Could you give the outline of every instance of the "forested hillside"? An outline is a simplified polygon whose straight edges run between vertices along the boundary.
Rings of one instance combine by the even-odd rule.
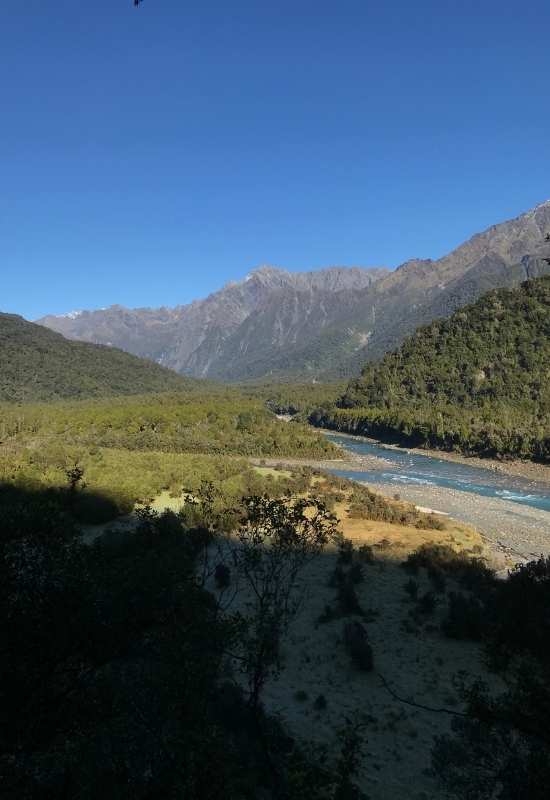
[[[474,304],[460,310],[447,320],[440,320],[421,328],[400,347],[377,363],[366,365],[360,378],[351,382],[334,410],[314,412],[312,422],[349,432],[385,436],[413,443],[492,455],[515,456],[550,460],[550,277],[542,277],[524,283],[516,289],[491,291]]]
[[[192,380],[183,378],[151,361],[138,358],[115,348],[71,341],[59,334],[27,321],[17,315],[0,314],[0,400],[11,402],[47,401],[64,398],[90,398],[184,389],[194,384]]]

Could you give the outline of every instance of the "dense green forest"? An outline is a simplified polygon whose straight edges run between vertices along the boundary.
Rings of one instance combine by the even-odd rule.
[[[280,382],[274,383],[263,381],[240,385],[239,389],[245,396],[261,399],[270,410],[277,414],[296,415],[305,422],[309,413],[316,408],[333,405],[343,393],[346,387],[346,382],[321,383],[315,382],[306,383],[300,382]]]
[[[180,496],[183,491],[193,491],[205,480],[221,485],[228,504],[244,494],[265,491],[267,485],[249,465],[245,457],[291,456],[330,457],[337,451],[324,437],[302,424],[281,422],[257,399],[247,398],[232,390],[213,389],[211,393],[195,392],[25,405],[5,404],[0,407],[0,482],[27,488],[61,488],[67,484],[67,474],[76,468],[83,471],[78,494],[78,513],[83,520],[99,522],[130,511],[138,500],[149,501],[164,490]]]
[[[207,399],[199,396],[163,395],[95,401],[2,407],[0,485],[17,487],[26,491],[52,491],[55,498],[66,497],[67,488],[72,485],[68,510],[78,522],[102,523],[131,512],[137,503],[147,505],[165,491],[173,499],[198,492],[205,482],[215,487],[218,507],[232,508],[239,504],[243,496],[256,494],[280,497],[286,494],[298,495],[308,491],[312,474],[311,468],[294,466],[291,471],[252,466],[249,456],[304,456],[328,458],[338,455],[337,449],[321,435],[302,424],[280,422],[257,401],[229,391]],[[353,487],[349,499],[351,509],[356,516],[424,527],[434,527],[438,520],[415,511],[412,505],[387,500],[356,484],[326,475],[315,491],[330,503],[346,488]]]
[[[244,397],[237,392],[221,391],[174,393],[88,401],[1,406],[0,425],[0,441],[6,445],[15,440],[35,448],[56,439],[66,446],[114,447],[128,450],[269,456],[287,455],[326,456],[336,452],[332,445],[305,425],[281,423],[259,400]]]
[[[491,291],[474,304],[461,309],[450,318],[422,327],[397,350],[385,356],[380,362],[366,365],[360,378],[351,382],[335,407],[318,408],[309,419],[315,424],[353,433],[376,436],[408,443],[490,456],[531,458],[543,461],[550,461],[550,277],[543,277],[524,283],[516,289]]]
[[[16,315],[0,314],[0,401],[15,402],[33,402],[48,401],[64,398],[89,398],[186,389],[196,383],[150,361],[138,358],[115,348],[67,340],[61,335],[41,326],[28,322]]]

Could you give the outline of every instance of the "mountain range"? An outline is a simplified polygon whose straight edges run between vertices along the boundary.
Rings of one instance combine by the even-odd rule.
[[[175,307],[128,309],[116,304],[103,310],[81,311],[59,316],[47,316],[37,321],[69,338],[118,347],[189,376],[225,380],[296,377],[322,379],[355,375],[364,363],[376,359],[396,347],[420,325],[451,314],[490,289],[514,287],[524,280],[550,273],[550,244],[544,239],[550,230],[550,200],[514,219],[488,228],[438,260],[411,259],[392,271],[383,267],[334,267],[316,271],[293,273],[267,265],[251,272],[243,281],[231,283],[204,299]]]

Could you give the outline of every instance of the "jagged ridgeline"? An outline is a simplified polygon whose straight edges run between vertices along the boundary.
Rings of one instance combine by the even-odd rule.
[[[19,316],[0,313],[0,401],[15,402],[48,401],[65,398],[91,398],[186,389],[198,382],[186,379],[151,361],[133,356],[118,349],[106,346],[70,341],[61,335],[36,324],[28,322]]]
[[[333,410],[314,412],[312,422],[343,431],[388,438],[398,441],[488,455],[525,457],[550,461],[550,276],[524,282],[519,288],[493,290],[476,302],[456,312],[447,320],[440,320],[420,328],[397,349],[375,364],[366,364],[360,378],[351,382]]]
[[[174,307],[129,309],[118,305],[98,310],[73,312],[62,316],[47,315],[38,322],[74,340],[112,344],[137,356],[147,357],[184,375],[232,382],[254,380],[344,380],[357,376],[363,363],[376,360],[399,345],[420,326],[450,315],[459,308],[478,299],[485,292],[495,288],[513,288],[525,280],[550,273],[550,246],[544,239],[550,228],[550,200],[517,218],[491,227],[436,261],[412,258],[393,271],[381,267],[359,268],[334,267],[298,273],[267,266],[251,271],[243,281],[230,283],[204,299]]]

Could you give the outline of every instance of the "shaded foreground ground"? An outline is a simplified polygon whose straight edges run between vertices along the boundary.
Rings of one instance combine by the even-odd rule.
[[[268,685],[265,698],[269,710],[282,712],[295,736],[333,746],[336,731],[347,717],[352,718],[357,714],[366,724],[365,756],[360,777],[361,786],[373,800],[424,800],[442,797],[435,781],[428,773],[434,736],[448,732],[451,718],[448,714],[424,711],[395,700],[381,682],[380,674],[400,697],[438,708],[443,706],[455,711],[460,705],[453,682],[454,675],[463,669],[469,676],[487,676],[483,667],[480,649],[471,643],[455,642],[443,638],[438,627],[444,604],[440,605],[432,616],[418,625],[409,620],[410,604],[402,588],[407,577],[396,563],[382,561],[368,569],[364,585],[358,588],[359,600],[365,608],[372,608],[379,616],[366,626],[374,653],[374,673],[361,673],[354,667],[342,644],[344,619],[318,624],[325,603],[333,600],[334,592],[327,585],[336,560],[325,556],[306,575],[308,596],[301,613],[291,628],[285,652],[285,670],[281,678]],[[327,700],[326,710],[316,710],[314,704],[319,695]]]
[[[406,555],[425,542],[442,543],[474,555],[483,550],[483,543],[476,531],[452,520],[445,520],[443,530],[424,529],[347,517],[345,502],[334,507],[344,535],[356,545],[371,544],[375,555],[374,563],[364,566],[364,580],[356,586],[359,601],[367,616],[365,623],[374,653],[374,671],[363,673],[353,665],[343,643],[343,627],[348,620],[359,617],[337,616],[326,623],[319,620],[327,605],[334,607],[336,591],[330,583],[339,556],[334,549],[324,553],[304,571],[299,585],[304,598],[298,615],[291,625],[283,650],[284,668],[279,678],[268,683],[263,697],[268,710],[282,715],[294,737],[327,747],[329,759],[336,750],[336,733],[348,717],[365,723],[365,749],[358,783],[372,800],[442,800],[446,797],[429,771],[434,736],[449,732],[453,712],[462,708],[453,679],[462,670],[471,678],[482,677],[494,686],[495,678],[484,668],[481,648],[474,643],[453,641],[443,636],[439,627],[447,605],[445,593],[438,595],[433,613],[419,614],[403,587],[409,576],[400,566]],[[446,707],[451,713],[422,710],[393,698],[384,681],[402,698],[435,708]],[[249,599],[243,590],[235,597],[232,609],[245,611]],[[423,570],[416,576],[421,594],[433,588]],[[449,581],[446,592],[459,588]]]
[[[451,640],[443,636],[440,626],[447,607],[447,594],[460,588],[450,578],[436,597],[434,610],[419,614],[418,607],[403,588],[409,577],[400,565],[408,554],[424,543],[439,543],[472,555],[488,555],[483,537],[472,527],[451,518],[442,518],[442,530],[428,529],[350,517],[346,500],[335,505],[342,533],[357,546],[368,544],[373,548],[374,563],[364,565],[364,580],[355,586],[374,655],[374,671],[361,673],[352,663],[343,643],[344,623],[358,617],[337,615],[325,622],[319,621],[327,605],[335,607],[336,590],[330,581],[339,557],[335,549],[324,553],[306,569],[300,579],[301,607],[287,634],[283,650],[284,667],[280,676],[267,684],[263,699],[268,711],[281,715],[293,737],[326,747],[329,759],[337,752],[337,732],[348,717],[365,724],[365,747],[358,781],[371,800],[442,800],[446,797],[429,770],[434,737],[449,732],[453,713],[462,710],[454,678],[462,672],[471,680],[480,677],[496,689],[499,680],[485,669],[481,647],[471,642]],[[242,586],[227,611],[246,611],[250,598]],[[168,507],[177,510],[182,501],[164,493],[153,504],[158,511]],[[424,569],[417,576],[419,596],[434,589]],[[409,701],[444,711],[421,709],[402,700]],[[267,465],[257,468],[264,472],[272,470]],[[239,665],[232,665],[237,679]],[[437,508],[433,501],[421,503]],[[209,590],[217,592],[213,580]],[[402,699],[395,699],[388,687]]]

